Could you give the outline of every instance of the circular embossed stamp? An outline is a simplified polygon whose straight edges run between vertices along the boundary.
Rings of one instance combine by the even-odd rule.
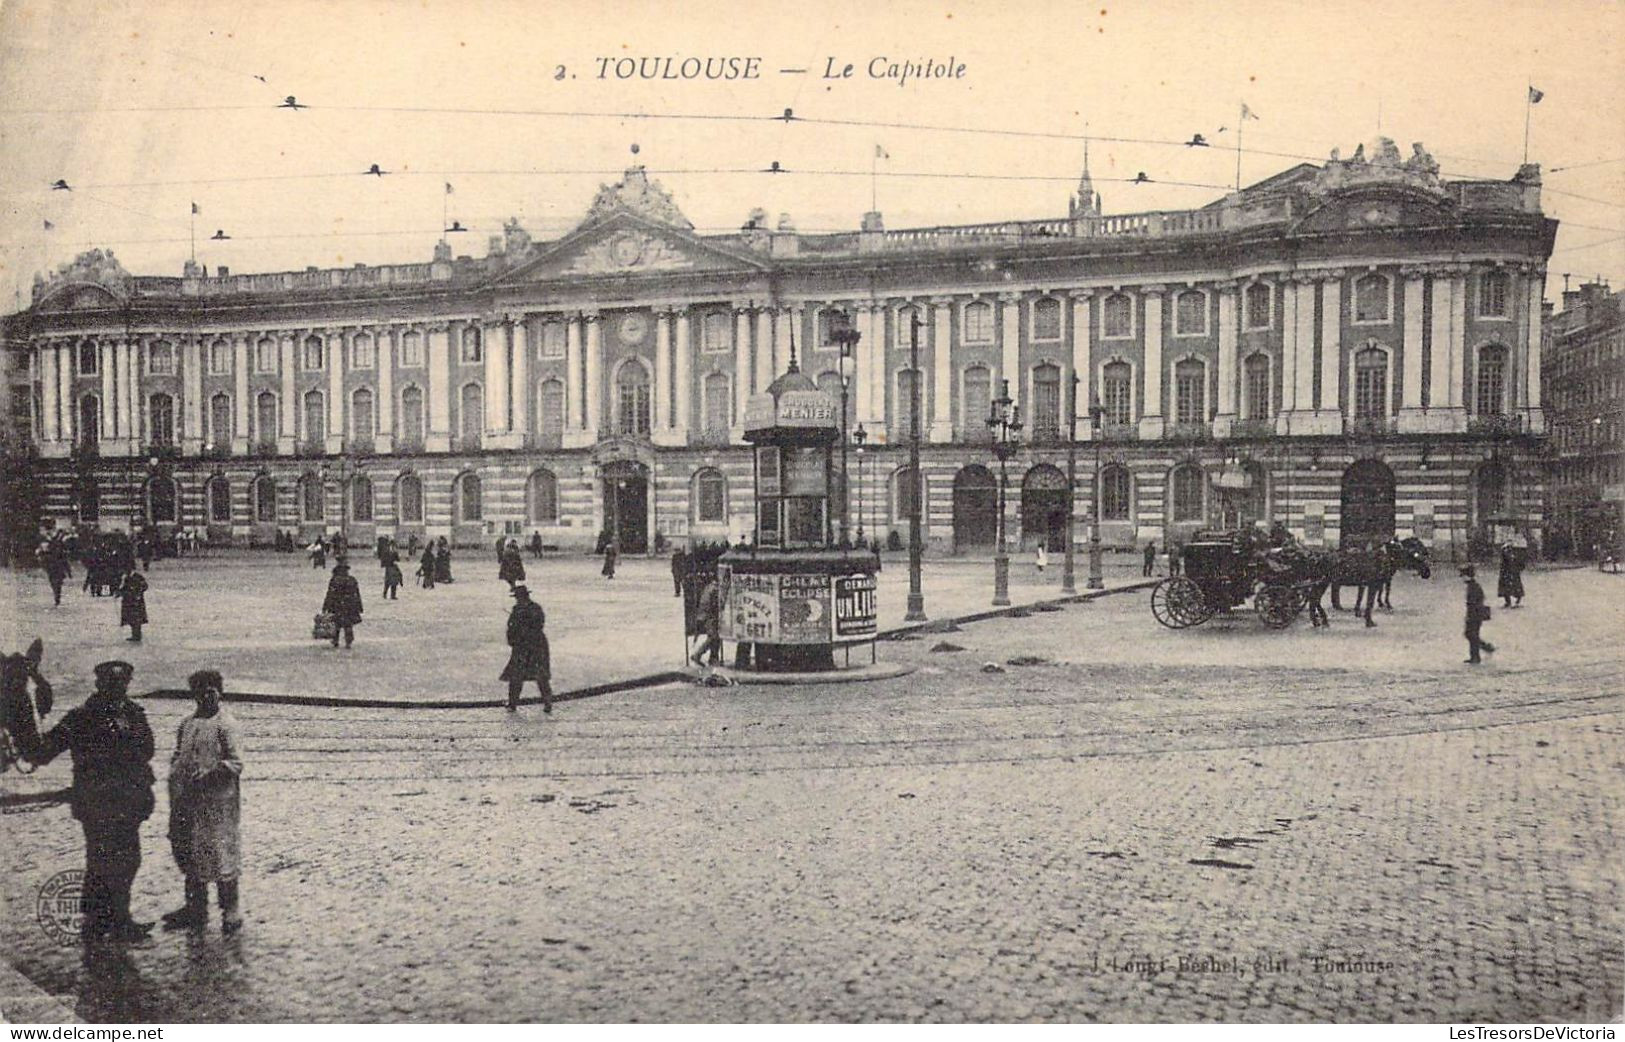
[[[83,916],[83,894],[84,872],[78,869],[60,871],[45,882],[39,890],[36,905],[37,919],[46,936],[60,945],[78,944]]]

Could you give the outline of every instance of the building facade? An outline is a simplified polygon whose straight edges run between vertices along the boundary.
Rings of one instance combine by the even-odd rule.
[[[664,539],[738,539],[752,524],[752,458],[740,435],[745,401],[796,360],[866,433],[862,452],[848,452],[850,530],[874,539],[905,528],[912,496],[922,496],[925,532],[933,553],[992,548],[998,499],[986,415],[1003,388],[1025,421],[1022,450],[1010,465],[1007,530],[1025,546],[1065,541],[1067,440],[1078,404],[1077,534],[1094,517],[1106,542],[1124,547],[1218,525],[1277,519],[1314,544],[1413,534],[1438,547],[1462,543],[1491,517],[1540,515],[1541,295],[1556,223],[1541,214],[1538,166],[1505,181],[1443,181],[1420,145],[1407,160],[1385,139],[1373,154],[1300,165],[1197,210],[1104,215],[1086,169],[1066,218],[892,231],[870,213],[856,232],[806,235],[757,211],[737,234],[698,235],[668,193],[637,166],[599,192],[579,227],[556,241],[535,242],[513,221],[482,258],[453,257],[443,242],[430,263],[264,274],[133,276],[99,250],[36,282],[32,307],[8,320],[7,349],[25,353],[45,513],[59,523],[208,526],[211,541],[269,542],[276,529],[345,530],[354,541],[414,532],[466,542],[535,531],[557,546],[587,546],[611,526],[630,550]],[[832,328],[844,323],[861,333],[845,395]],[[906,468],[914,397],[923,444],[920,475]]]
[[[1621,533],[1625,533],[1625,326],[1620,298],[1605,284],[1595,281],[1563,293],[1562,310],[1548,316],[1542,358],[1550,411],[1549,523],[1550,541],[1558,552],[1589,557],[1602,548],[1619,554]]]

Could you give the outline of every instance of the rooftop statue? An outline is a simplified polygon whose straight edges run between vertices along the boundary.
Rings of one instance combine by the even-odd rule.
[[[678,208],[671,195],[659,183],[648,178],[645,167],[637,165],[627,169],[621,181],[612,185],[602,185],[594,199],[583,224],[588,224],[620,211],[629,211],[662,224],[674,226],[684,230],[692,230],[694,226]]]
[[[1339,149],[1333,148],[1325,164],[1309,186],[1310,193],[1317,196],[1352,187],[1376,184],[1405,185],[1441,195],[1445,193],[1438,176],[1439,167],[1420,142],[1413,143],[1411,157],[1404,159],[1393,139],[1382,137],[1377,140],[1373,158],[1367,159],[1364,144],[1357,146],[1351,158],[1344,160]]]

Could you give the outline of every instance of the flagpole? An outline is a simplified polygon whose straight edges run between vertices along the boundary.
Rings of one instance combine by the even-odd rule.
[[[879,153],[880,147],[877,145],[871,156],[871,212],[875,212],[878,210],[877,201],[877,173]]]
[[[1242,135],[1244,130],[1246,105],[1243,101],[1238,112],[1238,117],[1236,143],[1235,186],[1236,191],[1240,191],[1242,152]]]
[[[195,248],[195,220],[197,213],[197,207],[194,201],[190,206],[189,225],[190,257],[191,261],[195,264],[196,259]]]
[[[1532,83],[1526,83],[1525,104],[1526,111],[1525,128],[1523,150],[1523,163],[1527,165],[1528,161],[1531,117],[1533,100],[1533,92]]]

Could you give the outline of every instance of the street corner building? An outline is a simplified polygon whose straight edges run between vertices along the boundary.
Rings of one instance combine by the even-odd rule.
[[[1010,473],[1008,529],[1028,548],[1098,531],[1108,546],[1183,539],[1196,529],[1279,519],[1311,546],[1414,535],[1437,550],[1486,538],[1497,524],[1541,532],[1541,295],[1557,222],[1541,214],[1539,166],[1526,164],[1509,180],[1444,180],[1420,144],[1406,157],[1385,138],[1372,154],[1300,164],[1194,210],[1105,214],[1086,167],[1064,217],[891,230],[874,211],[853,231],[807,235],[756,210],[735,234],[698,235],[670,192],[638,166],[600,190],[573,232],[542,243],[511,221],[482,258],[454,255],[443,239],[429,262],[256,274],[129,275],[109,252],[92,251],[35,282],[31,307],[6,319],[14,475],[23,473],[40,524],[206,528],[210,544],[270,544],[278,528],[309,536],[343,526],[353,542],[415,534],[469,544],[539,530],[546,545],[590,549],[610,523],[629,553],[687,540],[737,540],[753,526],[752,455],[742,431],[747,400],[796,363],[843,407],[853,439],[840,506],[852,531],[870,540],[904,530],[917,496],[931,553],[991,549],[999,500],[987,416],[1003,390],[1026,423]],[[1066,509],[1068,438],[1078,437],[1075,511]],[[918,400],[921,472],[907,461]]]

